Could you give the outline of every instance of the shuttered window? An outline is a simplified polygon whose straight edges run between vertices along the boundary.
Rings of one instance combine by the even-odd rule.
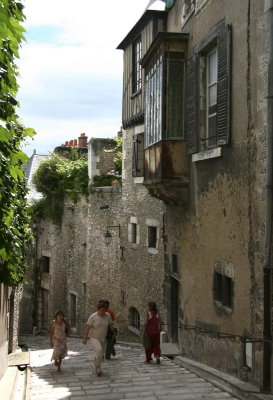
[[[164,138],[169,139],[183,138],[184,134],[184,65],[184,60],[181,59],[181,53],[177,53],[173,52],[168,54],[166,58],[166,73],[167,77],[166,98],[166,125],[164,130],[165,132]]]
[[[142,134],[137,134],[133,135],[133,145],[132,152],[133,156],[132,163],[132,176],[137,177],[143,177],[144,175],[144,133],[140,133]]]
[[[227,144],[229,140],[230,122],[230,79],[231,59],[230,55],[231,37],[231,28],[222,23],[213,29],[205,39],[194,49],[193,56],[189,61],[187,67],[186,94],[186,119],[185,124],[188,154],[191,154]]]

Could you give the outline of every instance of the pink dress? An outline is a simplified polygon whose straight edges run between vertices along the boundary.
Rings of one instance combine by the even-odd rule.
[[[55,322],[54,330],[52,338],[53,347],[53,351],[52,355],[51,360],[57,360],[60,358],[58,357],[64,358],[67,354],[66,333],[66,326],[64,322],[61,325]]]

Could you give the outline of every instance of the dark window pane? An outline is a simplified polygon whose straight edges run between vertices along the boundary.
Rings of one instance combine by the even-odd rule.
[[[47,273],[49,273],[50,269],[50,257],[44,256],[42,256],[42,272]]]
[[[174,138],[183,137],[184,133],[183,128],[184,120],[184,98],[183,94],[184,90],[184,61],[172,60],[168,60],[168,64],[167,77],[168,81],[167,90],[166,131],[166,138]]]
[[[76,295],[72,294],[70,294],[70,321],[71,327],[76,327],[76,306],[77,300]]]
[[[133,57],[133,93],[139,91],[141,88],[142,81],[141,83],[142,73],[141,65],[140,63],[142,55],[142,49],[141,38],[139,38],[134,42]]]
[[[172,272],[175,274],[177,274],[178,270],[178,258],[176,254],[172,254]]]
[[[136,223],[132,223],[131,225],[132,229],[132,243],[136,243],[137,241],[137,225]]]
[[[151,248],[156,248],[157,242],[157,228],[155,227],[150,226],[149,228],[148,226],[148,247]]]
[[[137,329],[141,328],[140,327],[140,317],[139,313],[136,308],[132,307],[129,310],[129,324],[133,327]]]
[[[217,119],[216,115],[214,115],[208,117],[208,128],[207,145],[209,147],[211,147],[216,145],[216,135],[217,123]]]

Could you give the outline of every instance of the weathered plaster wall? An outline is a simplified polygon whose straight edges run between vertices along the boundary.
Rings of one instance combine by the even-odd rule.
[[[222,157],[191,163],[190,180],[190,202],[189,209],[167,207],[165,236],[166,252],[165,260],[166,280],[166,291],[168,291],[170,277],[168,273],[174,242],[180,261],[179,271],[180,287],[180,320],[182,324],[199,326],[213,332],[217,331],[262,338],[263,324],[263,257],[264,235],[264,193],[265,175],[266,67],[265,17],[263,7],[257,2],[216,1],[208,0],[203,8],[187,22],[182,31],[190,33],[189,53],[217,23],[223,20],[232,27],[232,111],[230,144],[222,149]],[[220,339],[214,334],[187,330],[180,328],[180,344],[183,354],[233,374],[259,383],[261,369],[261,343],[253,344],[253,369],[248,374],[244,368],[244,349],[240,339]],[[228,268],[234,279],[233,305],[230,312],[218,306],[213,297],[213,273],[216,267]],[[169,15],[168,30],[179,30],[180,25],[177,19],[181,11],[181,2],[177,2]],[[222,357],[214,357],[217,352]]]

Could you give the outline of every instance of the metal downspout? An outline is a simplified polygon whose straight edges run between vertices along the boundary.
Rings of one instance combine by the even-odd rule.
[[[271,299],[270,301],[271,283],[272,265],[271,260],[272,256],[271,252],[272,240],[272,180],[273,170],[272,157],[273,135],[272,128],[273,130],[273,0],[267,0],[265,13],[267,13],[268,23],[268,74],[267,103],[267,121],[266,144],[266,192],[265,215],[265,243],[264,266],[264,331],[263,354],[263,359],[262,390],[265,392],[270,392],[271,388],[271,359],[272,351],[271,318]]]

